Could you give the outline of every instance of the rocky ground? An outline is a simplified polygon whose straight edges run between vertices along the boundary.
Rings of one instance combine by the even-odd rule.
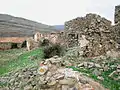
[[[5,75],[0,77],[0,90],[120,90],[120,53],[119,51],[120,47],[119,34],[120,30],[119,15],[119,5],[118,8],[116,6],[115,15],[115,25],[111,25],[111,21],[108,20],[98,15],[94,14],[88,14],[84,17],[79,17],[69,21],[65,22],[65,30],[61,36],[65,46],[68,47],[65,51],[65,55],[62,57],[55,56],[51,58],[40,61],[37,66],[20,69],[16,71],[11,72]],[[25,32],[28,28],[32,33],[34,28],[39,28],[38,24],[34,22],[29,23],[29,25],[26,23],[30,22],[27,19],[27,21],[23,19],[17,18],[17,20],[25,23],[16,23],[14,19],[9,18],[6,20],[2,19],[1,21],[0,19],[0,26],[3,27],[9,27],[7,28],[11,30],[11,26],[12,26],[12,30],[16,29],[25,28]],[[53,53],[53,49],[49,52],[48,48],[46,56],[47,54],[47,56],[52,53]],[[47,29],[50,27],[45,25],[46,28],[43,29]],[[34,23],[36,25],[34,26],[30,26]],[[4,15],[0,16],[0,17],[4,18]],[[4,35],[4,31],[3,33],[0,35]],[[4,28],[0,29],[3,30]],[[14,34],[14,32],[11,33]],[[57,53],[56,49],[55,50]]]
[[[40,62],[38,66],[30,67],[31,68],[26,68],[16,71],[10,73],[4,77],[1,77],[0,80],[6,87],[3,89],[3,87],[2,86],[0,90],[108,90],[102,86],[102,85],[90,78],[89,77],[90,74],[88,74],[79,70],[83,70],[90,69],[88,70],[92,71],[92,75],[94,75],[98,77],[96,78],[104,82],[104,77],[102,77],[101,73],[107,71],[110,69],[114,68],[114,71],[107,76],[110,77],[117,81],[119,81],[120,79],[120,65],[118,64],[119,63],[111,65],[106,63],[109,63],[105,61],[101,63],[102,57],[98,58],[95,60],[93,60],[97,62],[88,61],[87,59],[84,59],[84,61],[79,59],[79,61],[76,65],[76,63],[72,63],[72,58],[70,58],[67,60],[64,59],[66,58],[62,58],[55,56],[53,58],[47,59]],[[80,69],[78,70],[77,70],[73,69],[75,68]],[[75,67],[73,68],[69,68],[71,67]],[[113,90],[117,90],[119,89],[115,89]],[[75,60],[78,61],[78,59]],[[99,63],[99,64],[97,63],[98,61]],[[114,61],[113,58],[112,60]],[[112,62],[111,60],[110,62]],[[115,76],[116,74],[116,78]]]

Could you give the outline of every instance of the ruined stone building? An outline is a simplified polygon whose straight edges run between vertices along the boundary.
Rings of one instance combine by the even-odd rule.
[[[40,46],[40,43],[47,39],[49,42],[49,43],[54,44],[61,44],[62,40],[60,36],[62,36],[63,33],[61,32],[55,32],[51,31],[53,32],[45,33],[36,32],[33,37],[28,38],[26,39],[27,43],[26,42],[27,48],[27,50],[31,50]]]
[[[40,40],[42,36],[42,34],[40,32],[36,32],[34,35],[34,39],[36,42],[40,41]]]
[[[112,26],[110,21],[98,15],[94,14],[88,14],[84,17],[78,17],[72,20],[65,22],[65,30],[64,35],[66,43],[66,46],[70,48],[71,47],[80,47],[80,51],[82,51],[82,55],[85,56],[90,57],[102,55],[107,53],[106,52],[112,49],[115,49],[117,44],[115,39],[119,37],[120,35],[120,25],[118,24],[120,20],[120,6],[116,6],[115,9],[115,23],[118,23],[114,26]]]
[[[36,42],[41,41],[43,41],[45,39],[49,40],[51,43],[55,44],[60,43],[62,39],[61,38],[63,37],[61,37],[63,33],[64,32],[60,32],[56,31],[57,32],[52,31],[48,33],[44,33],[36,32],[34,35],[34,39]]]
[[[5,50],[15,48],[19,48],[26,47],[25,40],[26,42],[27,37],[0,37],[0,50]]]
[[[115,10],[114,23],[116,24],[120,23],[120,5],[116,6],[115,5]]]
[[[114,22],[115,24],[112,29],[113,29],[112,32],[114,33],[113,37],[114,35],[114,39],[119,45],[120,43],[120,5],[116,6],[115,7],[115,11]]]

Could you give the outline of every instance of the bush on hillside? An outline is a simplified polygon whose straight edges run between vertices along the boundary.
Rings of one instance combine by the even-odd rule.
[[[22,44],[21,48],[22,47],[23,48],[27,47],[26,42],[27,44],[26,39]]]
[[[41,46],[49,46],[50,44],[49,40],[48,39],[44,39],[41,43]]]
[[[18,47],[17,43],[11,43],[11,49],[13,49],[18,48]]]
[[[63,56],[65,50],[64,47],[57,44],[53,44],[55,45],[52,45],[44,47],[43,52],[44,50],[44,58],[50,58],[56,55],[59,56]]]

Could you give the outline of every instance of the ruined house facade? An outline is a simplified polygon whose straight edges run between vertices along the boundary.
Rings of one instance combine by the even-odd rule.
[[[0,50],[5,50],[15,48],[21,48],[26,46],[25,42],[27,38],[28,37],[0,37]]]
[[[45,33],[36,32],[33,37],[28,38],[26,39],[27,43],[26,42],[27,48],[28,52],[29,51],[40,46],[40,42],[43,42],[43,40],[47,39],[50,43],[55,44],[60,44],[62,40],[60,36],[63,34],[60,32],[55,32],[51,31],[53,32]]]
[[[42,36],[43,35],[39,32],[37,32],[34,34],[34,38],[35,42],[41,41],[40,40],[40,39]]]
[[[66,45],[68,48],[75,47],[79,47],[80,51],[82,51],[82,55],[88,57],[100,56],[101,55],[106,54],[106,52],[112,49],[116,49],[117,45],[116,41],[115,39],[119,40],[118,38],[120,35],[120,24],[118,24],[120,21],[120,6],[116,6],[115,9],[115,21],[116,25],[112,26],[110,21],[98,15],[94,14],[88,14],[84,17],[78,17],[72,20],[65,22],[65,30],[64,35],[66,43]]]
[[[34,34],[34,38],[35,42],[37,42],[41,41],[45,39],[48,39],[51,43],[55,44],[60,43],[62,34],[64,33],[62,32],[52,32],[54,31],[47,33],[43,33],[37,32]]]

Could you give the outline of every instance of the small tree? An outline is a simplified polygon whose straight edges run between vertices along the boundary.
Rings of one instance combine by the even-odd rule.
[[[57,44],[53,45],[52,45],[44,47],[44,58],[50,58],[56,55],[59,56],[65,55],[64,54],[64,48],[61,46]]]
[[[48,39],[44,39],[42,43],[41,42],[41,46],[49,46],[50,44],[49,40]]]

